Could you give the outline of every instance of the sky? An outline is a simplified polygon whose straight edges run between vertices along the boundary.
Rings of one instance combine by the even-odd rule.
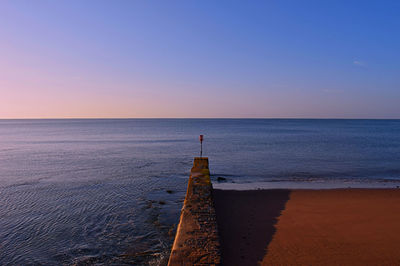
[[[389,118],[400,119],[400,1],[301,1],[169,0],[150,1],[128,0],[108,1],[92,0],[82,1],[2,0],[0,4],[0,118]]]

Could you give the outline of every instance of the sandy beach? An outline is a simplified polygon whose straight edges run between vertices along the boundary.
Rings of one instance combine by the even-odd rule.
[[[224,265],[380,265],[400,265],[400,189],[333,189],[331,190],[256,190],[248,191],[214,190],[214,194]]]

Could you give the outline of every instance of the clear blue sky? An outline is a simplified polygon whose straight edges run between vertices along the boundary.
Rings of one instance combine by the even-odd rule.
[[[25,1],[0,1],[0,118],[97,117],[268,117],[355,118],[400,118],[400,1],[222,1],[218,0],[178,1]]]

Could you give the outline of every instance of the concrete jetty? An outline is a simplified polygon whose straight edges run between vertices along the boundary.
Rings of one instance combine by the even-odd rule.
[[[174,266],[177,265],[221,265],[221,260],[220,245],[219,241],[216,217],[212,193],[213,189],[211,184],[208,158],[204,157],[195,157],[188,183],[187,191],[180,217],[180,221],[177,230],[168,265]]]

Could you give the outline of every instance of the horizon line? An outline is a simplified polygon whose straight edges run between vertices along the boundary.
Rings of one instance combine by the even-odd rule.
[[[0,118],[0,120],[80,120],[93,120],[97,119],[102,120],[118,120],[141,119],[199,119],[245,119],[264,120],[269,119],[273,120],[276,119],[311,120],[400,120],[400,116],[399,118],[357,118],[335,117],[58,117],[60,118],[55,117],[53,118],[49,117],[45,118],[40,118],[35,117],[31,118]]]

